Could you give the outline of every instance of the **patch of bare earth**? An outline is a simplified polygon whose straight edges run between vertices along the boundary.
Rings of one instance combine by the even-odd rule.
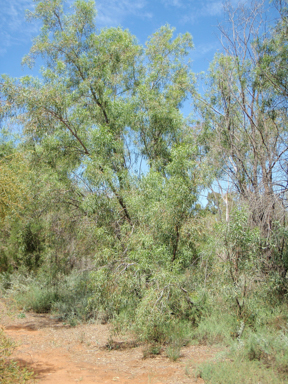
[[[0,324],[4,329],[6,334],[16,342],[18,346],[13,355],[13,359],[34,370],[38,383],[45,384],[68,384],[77,383],[90,384],[94,383],[105,384],[182,384],[196,382],[195,375],[193,371],[198,364],[214,357],[219,349],[205,346],[195,345],[183,347],[181,351],[181,356],[176,362],[172,362],[165,356],[165,352],[154,358],[143,359],[143,346],[137,344],[127,337],[113,337],[113,343],[111,338],[110,326],[101,324],[83,324],[73,328],[64,324],[48,314],[41,314],[27,313],[25,318],[19,318],[19,313],[8,311],[3,301],[0,304]],[[197,378],[198,383],[204,383],[203,379]],[[111,350],[106,347],[110,344]]]

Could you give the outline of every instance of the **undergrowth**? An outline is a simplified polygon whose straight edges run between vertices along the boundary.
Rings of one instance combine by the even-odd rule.
[[[197,375],[203,378],[205,383],[222,384],[242,383],[281,384],[287,382],[288,368],[288,315],[285,301],[281,295],[269,295],[272,286],[255,286],[242,302],[241,314],[237,305],[232,285],[219,279],[214,289],[207,285],[205,289],[200,285],[197,290],[197,274],[193,284],[183,279],[180,285],[170,274],[156,280],[157,289],[150,282],[150,290],[142,289],[139,283],[137,293],[141,299],[130,297],[133,287],[127,286],[123,279],[123,290],[118,298],[116,290],[121,288],[120,284],[104,294],[112,293],[111,300],[114,300],[115,309],[110,303],[106,312],[102,292],[96,290],[93,276],[74,272],[69,275],[60,275],[50,283],[41,272],[37,275],[15,273],[11,275],[2,275],[1,284],[3,295],[11,299],[25,311],[51,312],[72,326],[94,319],[99,319],[103,322],[109,321],[113,324],[115,333],[130,331],[135,335],[135,339],[144,343],[143,357],[148,358],[163,353],[173,362],[181,356],[181,349],[188,344],[218,345],[223,352],[218,360],[209,361],[198,367]],[[187,294],[193,290],[193,294]]]
[[[37,313],[45,313],[52,312],[61,320],[69,322],[71,326],[75,326],[79,322],[87,321],[96,317],[96,312],[92,310],[87,310],[88,298],[91,293],[89,292],[87,276],[83,274],[77,273],[71,274],[67,276],[63,275],[59,275],[52,283],[46,279],[44,274],[40,274],[36,276],[19,273],[15,273],[12,275],[2,275],[0,282],[2,290],[2,294],[14,302],[19,307],[25,311],[33,311]]]
[[[194,339],[202,344],[211,345],[217,344],[225,348],[218,359],[206,362],[199,366],[197,371],[197,375],[204,379],[205,383],[222,384],[260,384],[278,384],[287,383],[288,371],[288,335],[287,318],[285,305],[280,304],[272,309],[262,303],[262,308],[255,308],[258,315],[252,323],[246,319],[237,317],[236,313],[231,312],[214,308],[210,316],[202,319],[194,334]]]
[[[197,372],[197,376],[202,378],[207,384],[281,384],[287,383],[286,379],[282,378],[272,369],[268,369],[257,361],[236,360],[234,361],[220,361],[207,363],[200,366]]]
[[[0,328],[0,380],[1,384],[21,384],[30,382],[30,383],[34,382],[34,373],[26,368],[21,367],[14,361],[9,358],[13,352],[15,348],[15,343],[5,336],[4,332]]]

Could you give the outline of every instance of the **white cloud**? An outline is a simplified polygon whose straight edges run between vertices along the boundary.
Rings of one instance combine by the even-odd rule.
[[[219,16],[223,14],[224,12],[224,5],[226,1],[224,0],[206,0],[204,5],[200,8],[200,12],[199,13],[203,16]],[[239,5],[249,6],[250,1],[248,0],[229,0],[230,4],[232,7],[236,7]]]
[[[113,26],[118,25],[124,21],[126,17],[131,16],[139,17],[144,18],[150,18],[154,16],[150,12],[144,11],[147,4],[146,0],[97,0],[96,3],[97,15],[96,22],[99,27],[108,26]]]
[[[179,7],[179,8],[184,6],[183,2],[180,0],[161,0],[162,3],[166,6],[172,6]]]
[[[201,1],[189,0],[191,1],[186,3],[186,11],[184,16],[183,16],[181,21],[183,24],[188,23],[193,24],[206,17],[218,17],[220,18],[223,14],[223,6],[224,0],[209,0]],[[235,1],[239,0],[232,0]]]
[[[186,13],[184,17],[183,15],[183,20],[189,21],[194,20],[198,17],[213,16],[217,16],[222,14],[223,10],[223,3],[225,0],[185,0],[160,0],[166,7],[172,6],[184,9]],[[240,0],[231,0],[232,5]]]
[[[197,48],[197,53],[198,51],[200,56],[201,56],[211,52],[215,52],[215,49],[218,48],[220,49],[221,47],[219,43],[219,41],[215,40],[217,41],[215,41],[211,43],[200,44]]]
[[[16,45],[21,44],[26,41],[31,39],[36,30],[35,24],[26,23],[25,14],[26,8],[31,10],[34,8],[34,4],[32,0],[0,0],[0,6],[1,10],[0,15],[0,55],[6,54],[6,49],[12,45]]]
[[[201,59],[201,67],[203,67],[203,65],[208,67],[214,55],[217,50],[221,50],[221,45],[218,40],[215,39],[213,42],[205,43],[195,44],[195,48],[191,53],[191,58],[194,63],[198,63],[198,67],[199,66],[199,62]]]
[[[215,0],[217,1],[209,1],[206,5],[202,10],[201,12],[203,16],[218,16],[222,14],[223,12],[223,1]]]

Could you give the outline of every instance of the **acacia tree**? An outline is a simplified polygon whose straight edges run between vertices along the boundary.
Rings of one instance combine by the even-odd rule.
[[[178,146],[183,153],[183,133],[185,122],[180,111],[181,103],[193,89],[193,78],[185,58],[192,46],[190,34],[176,37],[173,41],[173,30],[167,26],[163,27],[148,40],[145,49],[138,45],[135,38],[127,31],[117,28],[105,29],[97,33],[95,25],[95,7],[93,2],[78,1],[73,4],[72,13],[61,0],[43,2],[39,1],[34,12],[28,17],[40,19],[43,24],[41,34],[35,39],[29,55],[23,59],[30,66],[39,55],[47,66],[42,71],[42,80],[26,76],[18,81],[4,76],[1,85],[3,104],[7,109],[16,108],[24,110],[19,117],[24,128],[25,138],[29,138],[31,146],[37,152],[41,146],[42,155],[57,168],[66,169],[67,174],[74,173],[84,186],[100,201],[106,200],[108,212],[111,208],[116,216],[113,218],[115,233],[119,239],[119,223],[127,223],[131,228],[138,220],[133,216],[127,202],[133,177],[135,182],[134,171],[140,162],[138,157],[142,156],[147,163],[147,168],[162,173],[164,178],[170,177],[168,167]],[[186,178],[191,184],[191,193],[195,196],[196,190],[187,168]]]
[[[182,60],[192,46],[191,37],[187,34],[172,41],[172,30],[168,27],[164,27],[149,40],[145,53],[130,33],[119,28],[104,29],[97,35],[94,24],[95,10],[93,2],[75,2],[74,13],[65,16],[62,1],[38,2],[35,12],[30,14],[30,18],[40,18],[43,23],[42,33],[35,40],[30,53],[23,61],[31,65],[36,56],[41,55],[47,66],[42,73],[43,80],[25,77],[18,81],[7,78],[2,82],[1,89],[6,98],[6,104],[25,108],[24,126],[26,135],[43,144],[53,138],[53,146],[72,158],[74,170],[85,158],[93,164],[94,172],[116,198],[127,221],[131,224],[131,219],[121,191],[127,187],[127,173],[131,167],[130,160],[131,145],[126,144],[132,131],[140,134],[143,154],[150,160],[158,158],[165,158],[184,122],[178,107],[191,89],[191,77],[188,66]]]
[[[24,142],[34,157],[33,166],[40,169],[39,163],[52,167],[62,181],[76,185],[76,193],[66,193],[64,198],[75,207],[83,223],[89,223],[81,228],[92,232],[87,237],[92,244],[89,254],[94,253],[93,271],[90,276],[93,289],[92,305],[112,315],[127,312],[131,321],[135,317],[149,328],[148,337],[158,339],[160,335],[153,336],[159,327],[166,327],[171,319],[177,321],[184,313],[190,315],[192,305],[184,279],[178,274],[198,259],[191,227],[199,189],[203,182],[194,139],[180,110],[181,104],[194,90],[194,82],[187,56],[192,46],[191,36],[187,34],[173,38],[173,30],[168,26],[163,27],[147,41],[145,49],[139,45],[130,33],[119,28],[104,29],[97,33],[95,25],[95,8],[93,2],[76,1],[70,11],[61,0],[38,1],[34,12],[29,17],[41,19],[43,25],[41,34],[36,38],[29,54],[23,61],[29,65],[40,55],[46,66],[42,71],[42,79],[27,77],[17,80],[3,77],[1,84],[2,105],[4,112],[12,111],[23,127]],[[139,170],[141,156],[147,165],[143,175]]]
[[[215,174],[220,182],[220,187],[232,196],[233,200],[248,207],[250,226],[259,228],[262,236],[259,251],[264,271],[279,269],[284,277],[287,270],[285,236],[278,234],[279,223],[285,227],[285,210],[283,204],[283,188],[278,186],[287,184],[287,173],[283,166],[287,161],[288,148],[287,137],[287,115],[284,103],[279,103],[279,89],[272,85],[273,70],[269,75],[271,81],[265,80],[265,65],[270,61],[276,72],[277,63],[276,54],[266,58],[267,50],[258,48],[268,39],[269,34],[262,18],[264,2],[252,1],[250,9],[245,3],[235,9],[226,4],[226,23],[220,27],[221,39],[224,52],[216,56],[210,68],[209,90],[206,99],[200,102],[203,119],[202,139],[216,168]],[[231,262],[236,271],[241,252],[238,245],[234,247],[234,258]],[[284,40],[283,24],[280,20],[273,34],[277,35],[282,31],[281,35]],[[279,67],[278,74],[282,73],[286,70],[283,65]],[[274,245],[275,236],[279,237]],[[229,223],[226,230],[229,231]]]
[[[94,236],[89,237],[95,257],[92,280],[95,294],[93,299],[97,308],[102,308],[113,313],[130,306],[135,317],[135,307],[141,302],[143,311],[150,318],[146,309],[154,299],[155,304],[153,311],[162,318],[163,309],[168,317],[172,309],[169,303],[172,297],[175,315],[192,306],[178,274],[197,258],[191,226],[199,189],[203,182],[195,141],[180,110],[181,104],[194,90],[194,81],[187,56],[192,46],[191,36],[187,34],[173,38],[173,30],[168,26],[163,27],[148,40],[144,49],[130,33],[119,28],[110,28],[97,32],[95,25],[95,8],[93,2],[76,1],[71,10],[60,0],[38,1],[35,10],[29,17],[40,19],[43,24],[41,34],[36,38],[29,54],[23,61],[30,66],[40,55],[46,67],[42,71],[42,80],[28,76],[17,80],[3,76],[1,83],[1,95],[3,111],[12,111],[22,126],[25,145],[32,151],[34,168],[42,163],[53,168],[62,181],[76,185],[76,194],[62,194],[77,209],[80,216],[91,220],[89,227]],[[145,172],[140,173],[141,157],[145,163]],[[157,328],[158,316],[151,329]]]
[[[268,86],[274,90],[274,96],[278,95],[277,99],[279,104],[279,95],[282,99],[281,108],[284,104],[287,109],[288,86],[287,81],[287,64],[288,52],[287,47],[288,33],[287,29],[288,9],[288,4],[286,0],[274,0],[275,7],[279,13],[279,19],[275,26],[271,29],[271,34],[264,39],[259,39],[258,44],[258,50],[261,60],[261,67],[262,85],[267,87]],[[277,104],[272,105],[267,103],[267,107],[273,107],[278,109]]]
[[[222,175],[226,175],[226,180],[230,181],[241,198],[249,204],[252,214],[252,219],[255,225],[260,225],[264,233],[268,234],[272,227],[272,222],[277,218],[277,201],[279,204],[279,196],[275,187],[277,180],[286,176],[281,171],[281,160],[286,159],[288,148],[286,138],[286,115],[283,108],[273,109],[273,113],[269,113],[265,108],[267,104],[275,95],[275,91],[270,88],[263,86],[261,70],[261,55],[257,49],[255,42],[261,30],[261,8],[263,4],[255,2],[254,8],[247,10],[244,6],[234,10],[228,8],[228,14],[231,31],[221,28],[224,49],[225,53],[217,56],[210,69],[211,86],[209,91],[208,100],[203,109],[205,115],[207,127],[215,145],[210,147],[217,159],[218,163],[222,170]]]
[[[275,119],[277,116],[286,124],[288,93],[287,73],[288,69],[287,61],[288,57],[288,49],[287,45],[288,39],[287,23],[288,17],[288,6],[287,1],[275,1],[274,3],[279,13],[279,19],[275,26],[271,29],[271,33],[264,39],[258,39],[256,46],[259,57],[259,69],[258,67],[259,80],[263,88],[269,90],[269,96],[263,105],[263,109],[265,113]],[[287,158],[286,154],[287,134],[283,138],[283,143],[279,157],[279,167],[278,176],[275,181],[275,189],[281,196],[282,200],[286,206],[287,181]]]

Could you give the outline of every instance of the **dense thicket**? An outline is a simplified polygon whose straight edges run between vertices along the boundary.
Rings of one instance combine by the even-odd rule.
[[[1,227],[0,267],[3,287],[17,293],[26,307],[39,311],[56,310],[71,319],[98,317],[135,331],[140,339],[156,342],[179,339],[192,330],[202,339],[233,338],[240,340],[246,327],[252,330],[267,325],[273,316],[286,321],[287,315],[282,306],[287,294],[288,249],[286,200],[288,180],[287,165],[287,2],[276,2],[280,14],[274,25],[264,25],[264,2],[256,1],[249,6],[241,4],[236,10],[226,5],[226,22],[219,27],[224,51],[216,55],[207,76],[206,95],[199,95],[188,57],[193,46],[190,34],[173,37],[173,29],[166,25],[150,37],[143,48],[127,30],[112,28],[97,31],[95,24],[95,7],[93,2],[78,1],[70,8],[60,0],[37,1],[35,11],[28,17],[42,20],[42,29],[24,62],[31,66],[39,56],[44,64],[40,78],[26,76],[16,80],[3,75],[0,85],[0,109],[3,127],[0,154],[0,205]],[[14,125],[21,128],[21,140],[11,141],[6,129]],[[192,101],[193,110],[189,118],[185,119],[180,109],[187,100]],[[200,194],[206,193],[208,202],[205,208]],[[288,361],[277,362],[279,368],[288,367]],[[223,307],[228,315],[220,321]],[[274,351],[279,347],[271,344]]]

